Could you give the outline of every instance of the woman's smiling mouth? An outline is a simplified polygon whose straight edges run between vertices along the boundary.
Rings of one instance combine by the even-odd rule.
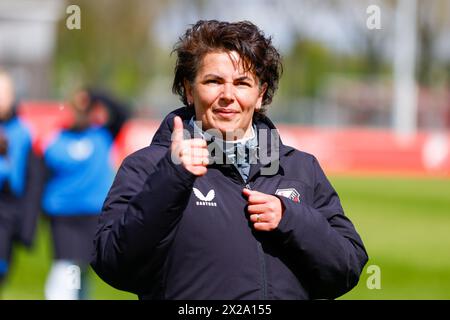
[[[222,108],[218,108],[213,111],[214,113],[215,114],[222,118],[227,119],[232,119],[238,112],[234,110],[230,109]]]

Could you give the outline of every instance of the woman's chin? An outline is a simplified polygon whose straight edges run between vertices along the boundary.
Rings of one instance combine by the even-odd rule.
[[[245,135],[245,130],[241,128],[237,127],[224,127],[219,129],[223,137],[223,140],[235,140],[242,139]]]

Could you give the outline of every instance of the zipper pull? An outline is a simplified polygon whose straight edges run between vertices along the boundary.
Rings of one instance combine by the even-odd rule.
[[[249,186],[251,185],[247,183],[245,186],[245,188],[250,189],[248,190],[252,190],[251,186]]]

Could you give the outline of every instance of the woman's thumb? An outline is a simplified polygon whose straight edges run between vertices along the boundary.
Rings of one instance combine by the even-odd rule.
[[[183,134],[183,123],[180,117],[178,116],[177,115],[174,119],[174,124],[172,136],[172,141],[175,142],[175,141],[178,142],[183,140],[184,139]]]

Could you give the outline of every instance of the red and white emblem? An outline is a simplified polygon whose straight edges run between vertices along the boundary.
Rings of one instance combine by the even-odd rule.
[[[294,188],[288,188],[284,189],[277,189],[275,193],[277,195],[279,195],[290,199],[295,202],[299,203],[300,201],[300,195],[298,191]]]

